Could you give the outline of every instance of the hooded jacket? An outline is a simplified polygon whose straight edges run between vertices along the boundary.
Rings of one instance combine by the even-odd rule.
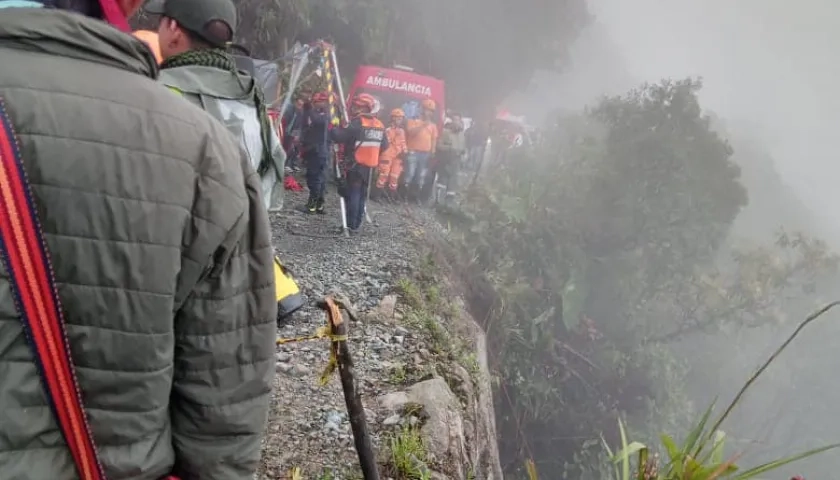
[[[4,8],[0,12],[0,93],[19,138],[20,149],[51,258],[67,325],[68,341],[93,434],[108,480],[153,480],[174,472],[186,480],[250,480],[258,466],[261,440],[267,418],[274,367],[276,316],[269,223],[260,201],[260,180],[224,126],[156,82],[157,69],[151,52],[137,39],[95,19],[56,9]],[[10,291],[8,274],[0,261],[0,477],[4,480],[72,480],[78,478],[69,452],[51,412]]]
[[[239,139],[249,158],[252,166],[256,171],[262,161],[265,153],[263,148],[262,129],[256,113],[255,100],[257,85],[253,77],[244,72],[235,73],[208,66],[189,65],[163,69],[160,73],[160,81],[169,88],[181,94],[194,104],[205,110],[222,123]],[[275,131],[270,128],[269,143],[271,163],[269,171],[262,176],[262,183],[264,206],[268,209],[281,209],[283,202],[283,180],[286,158],[286,154]]]

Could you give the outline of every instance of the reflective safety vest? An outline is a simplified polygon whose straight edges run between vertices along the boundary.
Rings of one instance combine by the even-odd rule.
[[[361,125],[360,137],[356,140],[354,158],[358,164],[369,167],[377,167],[379,163],[380,151],[385,132],[385,128],[381,121],[375,117],[365,115],[359,117]]]

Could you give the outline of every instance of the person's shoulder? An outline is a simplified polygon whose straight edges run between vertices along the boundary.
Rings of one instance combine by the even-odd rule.
[[[152,127],[157,135],[146,135],[150,142],[157,143],[151,147],[188,161],[199,176],[210,176],[216,181],[229,187],[231,191],[245,198],[243,173],[240,163],[240,147],[237,140],[226,127],[207,112],[161,83],[152,82],[145,84],[137,92],[145,98],[145,106]]]

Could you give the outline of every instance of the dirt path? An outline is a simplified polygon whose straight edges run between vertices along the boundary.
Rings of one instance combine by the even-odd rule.
[[[276,249],[282,260],[291,270],[309,301],[320,298],[333,289],[339,290],[354,303],[357,310],[364,312],[377,305],[384,296],[392,292],[398,279],[408,274],[417,260],[426,229],[440,229],[430,212],[422,209],[372,203],[369,208],[375,224],[365,226],[361,235],[351,238],[340,237],[339,204],[331,187],[328,196],[328,212],[324,215],[309,215],[297,210],[305,203],[307,192],[287,192],[285,211],[272,218]],[[275,391],[259,479],[285,479],[292,467],[301,467],[305,479],[355,479],[356,458],[339,381],[334,376],[325,387],[318,386],[318,378],[329,360],[326,340],[284,345],[278,348]],[[401,325],[363,321],[351,326],[351,348],[355,358],[361,392],[369,413],[368,420],[375,434],[374,443],[379,444],[378,426],[385,420],[377,410],[375,398],[394,389],[389,380],[395,366],[407,360],[421,347],[419,337]],[[311,334],[325,322],[324,314],[309,304],[278,331],[280,337],[292,337]]]

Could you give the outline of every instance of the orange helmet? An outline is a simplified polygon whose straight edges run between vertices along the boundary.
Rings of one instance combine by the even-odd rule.
[[[138,30],[131,33],[135,36],[135,37],[143,41],[150,49],[154,55],[159,65],[162,61],[162,56],[160,51],[159,40],[158,34],[152,31],[146,30]]]
[[[424,99],[421,104],[423,109],[430,110],[435,110],[436,106],[435,102],[431,99]]]
[[[353,100],[352,104],[357,107],[363,108],[370,112],[373,110],[376,103],[376,100],[370,95],[365,93],[361,93],[356,96]]]
[[[405,114],[403,110],[399,108],[394,109],[390,112],[391,117],[397,117],[401,118],[405,117]]]
[[[330,93],[328,92],[322,91],[316,93],[312,95],[311,99],[312,103],[328,103],[330,100]]]

